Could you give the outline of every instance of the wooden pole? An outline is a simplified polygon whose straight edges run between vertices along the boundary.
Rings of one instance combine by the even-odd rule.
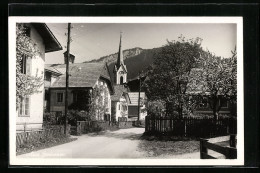
[[[65,99],[65,117],[64,132],[65,136],[67,133],[67,121],[68,105],[68,93],[69,77],[69,65],[70,49],[70,35],[71,23],[68,23],[68,31],[67,46],[67,51],[66,66],[66,84]]]
[[[139,71],[139,90],[138,103],[138,122],[140,119],[140,99],[141,85],[141,74]]]

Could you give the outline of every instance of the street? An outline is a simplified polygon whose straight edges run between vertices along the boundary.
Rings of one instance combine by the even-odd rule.
[[[115,131],[111,131],[101,132],[101,134],[89,133],[91,134],[85,134],[81,136],[71,136],[79,139],[72,142],[44,149],[21,155],[17,156],[19,158],[153,158],[149,154],[144,151],[142,151],[137,147],[140,142],[139,138],[144,132],[145,128],[130,128],[128,129],[122,129]],[[194,158],[199,158],[199,151],[194,153],[190,153],[179,155],[172,153],[155,157],[154,158],[168,158],[166,159],[173,158],[186,159],[191,158],[196,159]]]

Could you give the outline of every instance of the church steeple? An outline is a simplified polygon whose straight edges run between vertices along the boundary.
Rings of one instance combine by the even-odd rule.
[[[120,39],[119,46],[118,57],[116,67],[117,65],[117,69],[120,69],[118,68],[122,65],[120,64],[124,65],[123,55],[122,44],[122,32],[120,32]]]
[[[119,48],[117,61],[114,68],[115,79],[115,83],[121,85],[122,85],[127,82],[127,69],[125,64],[124,63],[123,55],[122,44],[122,32],[120,32],[120,37]]]

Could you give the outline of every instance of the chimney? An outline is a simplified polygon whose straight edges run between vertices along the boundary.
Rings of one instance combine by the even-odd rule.
[[[70,54],[69,59],[69,63],[72,64],[74,63],[75,57],[73,54]],[[66,51],[62,54],[64,54],[64,64],[66,64],[67,55],[67,51]]]

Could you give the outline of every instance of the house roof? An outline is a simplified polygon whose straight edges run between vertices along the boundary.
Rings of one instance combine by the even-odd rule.
[[[124,93],[128,95],[127,93],[128,92],[127,88],[126,88],[122,85],[114,85],[114,89],[115,91],[113,95],[111,95],[111,100],[114,101],[120,101],[120,99],[123,95]],[[130,96],[126,96],[128,97]]]
[[[49,28],[45,23],[31,23],[31,24],[38,32],[42,37],[45,45],[45,53],[57,51],[62,50],[62,46],[61,45]]]
[[[54,67],[45,66],[44,69],[46,71],[48,71],[56,75],[60,75],[65,74],[61,72]]]
[[[131,105],[138,105],[138,102],[139,92],[130,92],[128,93],[131,101]],[[140,98],[145,98],[145,92],[140,92]]]
[[[69,87],[94,87],[98,79],[101,78],[107,81],[109,85],[108,86],[113,93],[113,88],[108,71],[107,66],[101,63],[76,63],[74,64],[70,64],[69,67],[69,75],[70,73],[69,80]],[[66,80],[66,74],[63,74],[55,81],[51,87],[52,88],[63,88],[67,85],[65,84]],[[50,67],[54,67],[58,70],[66,68],[66,64],[54,64]]]

